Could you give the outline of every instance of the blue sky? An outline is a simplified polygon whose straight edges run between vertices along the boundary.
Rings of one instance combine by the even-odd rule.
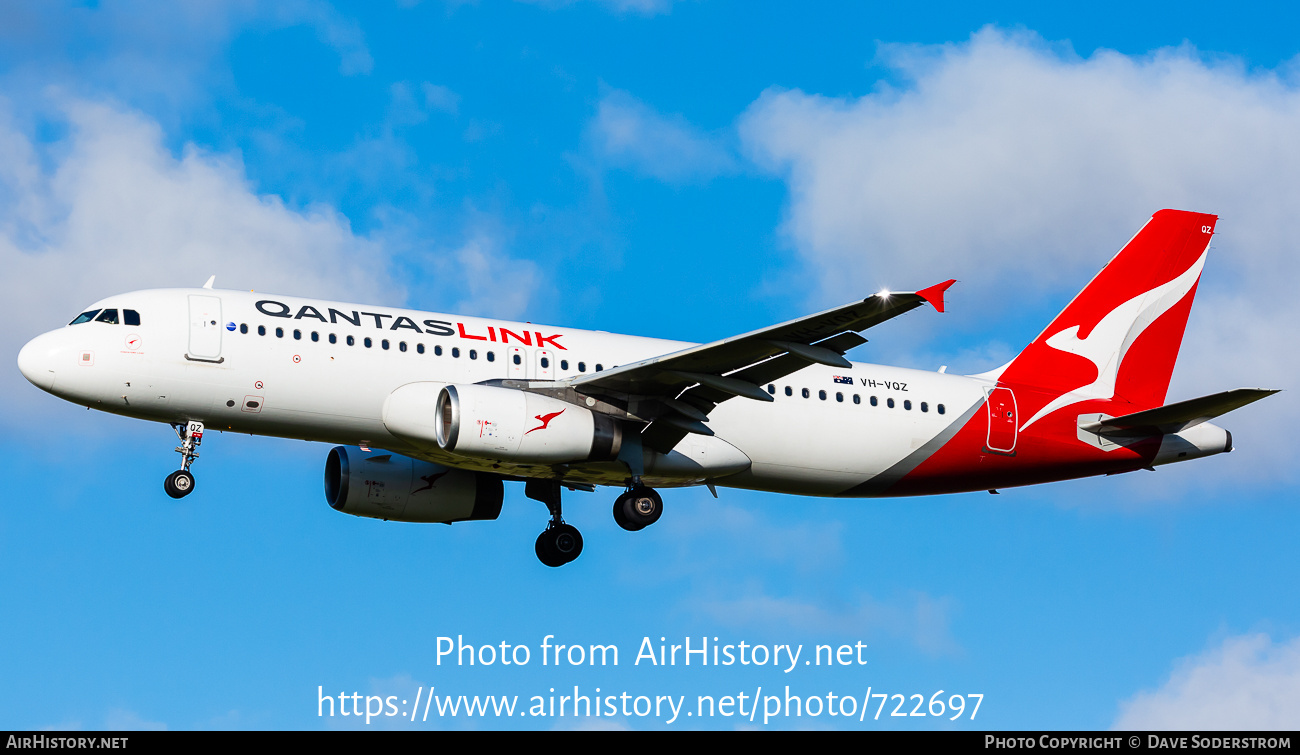
[[[365,728],[353,718],[317,717],[318,690],[410,698],[418,687],[442,694],[550,696],[550,689],[637,695],[819,694],[984,694],[977,720],[832,717],[775,718],[767,728],[927,728],[1296,727],[1300,700],[1300,627],[1293,458],[1296,257],[1300,106],[1293,10],[1271,6],[1110,4],[1071,14],[1037,4],[897,6],[653,0],[343,3],[14,3],[0,11],[0,255],[8,369],[0,438],[8,487],[0,513],[1,726],[8,728]],[[362,521],[330,511],[320,489],[326,445],[214,434],[204,443],[196,493],[179,504],[164,496],[160,480],[176,466],[171,429],[67,406],[25,382],[11,362],[20,345],[105,295],[150,286],[217,285],[538,321],[687,340],[715,340],[887,288],[911,290],[956,276],[947,314],[918,313],[876,330],[855,359],[973,373],[999,365],[1031,339],[1157,208],[1209,211],[1222,216],[1169,397],[1175,400],[1246,385],[1288,390],[1227,418],[1237,452],[1149,473],[980,494],[886,501],[834,501],[725,490],[667,490],[665,518],[640,534],[620,531],[609,514],[611,491],[569,495],[565,513],[587,540],[582,559],[557,571],[538,565],[531,549],[546,512],[511,484],[500,521],[444,527]],[[650,668],[632,663],[643,637],[686,638],[767,644],[869,644],[867,666],[845,668]],[[602,718],[375,719],[370,728],[741,728],[762,722],[621,715]],[[526,667],[437,665],[436,637],[461,635],[476,644],[527,643],[534,658]],[[547,634],[564,643],[619,645],[618,668],[542,668],[536,651]]]

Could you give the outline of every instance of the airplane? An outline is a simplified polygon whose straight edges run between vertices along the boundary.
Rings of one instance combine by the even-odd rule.
[[[941,313],[951,280],[913,292],[883,292],[816,314],[704,345],[551,326],[212,288],[147,290],[111,296],[89,306],[66,326],[33,338],[18,354],[18,368],[33,385],[66,400],[106,412],[171,424],[180,439],[181,467],[164,480],[166,494],[179,499],[195,490],[192,466],[207,429],[330,442],[324,479],[327,504],[343,513],[392,521],[448,523],[498,518],[507,482],[525,482],[525,495],[546,505],[551,518],[534,545],[539,561],[554,568],[574,561],[584,548],[581,533],[562,516],[561,491],[619,487],[612,514],[623,530],[638,531],[656,523],[664,509],[657,487],[720,486],[801,495],[855,498],[924,495],[988,490],[1136,470],[1232,451],[1232,435],[1208,421],[1277,391],[1246,387],[1165,405],[1166,392],[1218,216],[1161,209],[1022,353],[1000,368],[969,376],[852,362],[843,355],[866,341],[861,332],[926,304]]]

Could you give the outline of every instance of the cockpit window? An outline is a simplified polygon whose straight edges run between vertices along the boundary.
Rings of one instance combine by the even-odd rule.
[[[125,325],[132,326],[138,326],[141,324],[140,320],[140,316],[137,311],[128,309],[123,309],[123,321]]]
[[[71,322],[70,325],[80,324],[91,321],[100,311],[99,309],[85,312],[80,315]]]
[[[108,324],[118,324],[118,309],[105,309],[95,320],[96,322],[100,322]]]

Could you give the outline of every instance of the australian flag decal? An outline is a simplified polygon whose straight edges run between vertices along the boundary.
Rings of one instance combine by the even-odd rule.
[[[833,381],[838,384],[852,385],[853,381],[851,377],[847,376],[833,376]]]

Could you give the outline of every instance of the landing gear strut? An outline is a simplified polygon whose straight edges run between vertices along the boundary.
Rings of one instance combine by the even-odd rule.
[[[536,555],[543,564],[552,567],[558,567],[573,561],[581,554],[583,547],[583,539],[578,529],[564,522],[561,514],[560,485],[558,481],[548,480],[529,480],[525,487],[525,495],[546,505],[551,515],[551,519],[544,531],[538,536],[535,547]]]
[[[642,485],[638,479],[634,479],[633,485],[616,499],[613,506],[613,516],[618,525],[628,531],[638,531],[655,523],[660,518],[663,508],[662,499],[654,489]]]
[[[188,469],[193,461],[198,458],[197,447],[201,444],[204,426],[202,422],[192,421],[185,424],[173,423],[173,427],[182,443],[175,450],[182,455],[181,469],[174,472],[167,477],[164,483],[165,492],[174,499],[180,499],[192,492],[196,481]]]

